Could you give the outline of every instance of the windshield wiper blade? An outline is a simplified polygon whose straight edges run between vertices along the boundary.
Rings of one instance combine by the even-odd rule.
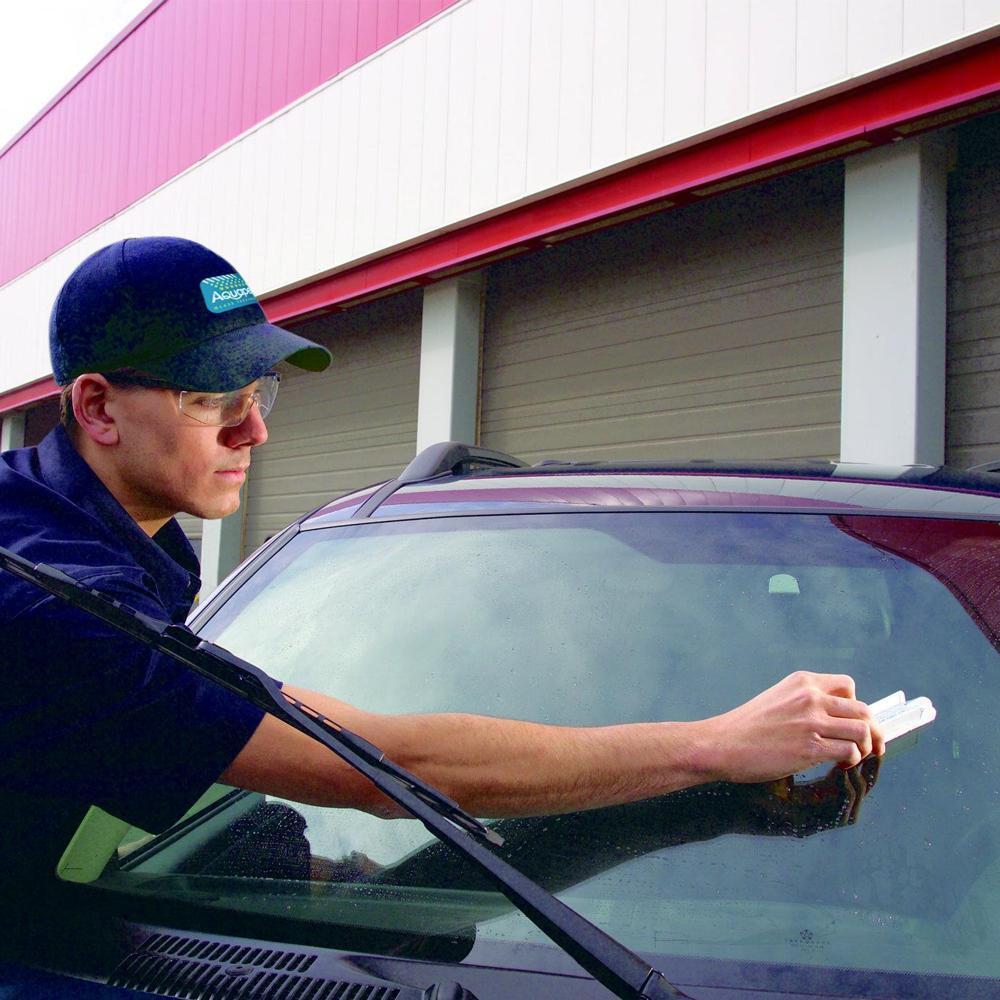
[[[161,621],[108,597],[55,568],[41,563],[34,564],[0,545],[0,567],[169,656],[318,741],[366,777],[386,795],[423,823],[429,832],[478,865],[512,903],[598,981],[621,998],[686,998],[654,967],[486,848],[483,841],[502,846],[502,837],[463,810],[447,796],[389,760],[379,748],[283,692],[276,681],[259,668],[219,646],[199,638],[185,626]]]

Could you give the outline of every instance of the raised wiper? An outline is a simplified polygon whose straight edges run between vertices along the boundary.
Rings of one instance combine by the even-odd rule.
[[[500,846],[502,838],[459,807],[453,800],[389,760],[379,748],[283,692],[276,681],[259,668],[212,643],[201,639],[185,626],[163,622],[109,598],[59,570],[44,564],[34,564],[0,545],[0,567],[104,621],[141,642],[160,651],[323,744],[421,822],[429,832],[478,865],[505,896],[562,949],[619,998],[687,997],[640,957],[574,911],[485,847],[483,841]]]

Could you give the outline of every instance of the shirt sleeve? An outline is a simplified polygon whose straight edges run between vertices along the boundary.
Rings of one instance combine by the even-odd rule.
[[[3,657],[8,686],[0,705],[4,719],[0,731],[0,751],[7,762],[7,781],[13,788],[98,806],[144,830],[156,833],[177,820],[221,774],[252,736],[264,712],[179,663],[80,610],[50,596],[14,619],[13,641]],[[149,594],[129,581],[100,582],[102,592],[154,617],[168,617]]]

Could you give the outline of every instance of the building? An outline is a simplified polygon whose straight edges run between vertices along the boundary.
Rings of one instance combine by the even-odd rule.
[[[47,348],[48,309],[63,279],[87,253],[128,235],[172,234],[198,239],[235,262],[271,317],[329,345],[336,363],[324,376],[288,374],[269,424],[272,439],[255,457],[242,511],[220,523],[182,519],[201,549],[207,586],[287,521],[340,491],[385,478],[433,440],[465,439],[525,457],[824,457],[849,462],[976,464],[1000,457],[1000,0],[257,0],[156,0],[0,153],[0,411],[3,447],[37,441],[57,419]]]

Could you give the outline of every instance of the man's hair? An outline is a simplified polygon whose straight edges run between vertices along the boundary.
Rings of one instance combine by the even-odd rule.
[[[59,419],[63,427],[72,435],[79,426],[77,422],[73,410],[72,393],[76,378],[61,388],[59,400]],[[104,374],[110,381],[114,381],[116,375],[124,377],[134,376],[149,377],[145,372],[132,368],[121,368]],[[139,387],[123,383],[116,383],[116,387],[121,391],[126,391]]]
[[[62,388],[59,399],[59,418],[62,425],[67,431],[72,433],[77,426],[77,424],[73,410],[72,397],[72,392],[75,381],[75,379]]]

